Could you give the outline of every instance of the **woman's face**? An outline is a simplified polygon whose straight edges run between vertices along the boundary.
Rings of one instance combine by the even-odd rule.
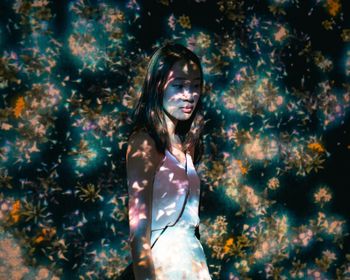
[[[188,62],[181,60],[176,62],[170,70],[164,87],[163,104],[163,108],[167,115],[181,121],[186,120],[190,118],[198,102],[201,93],[200,90],[200,85],[201,81],[200,70],[196,64],[192,61]]]

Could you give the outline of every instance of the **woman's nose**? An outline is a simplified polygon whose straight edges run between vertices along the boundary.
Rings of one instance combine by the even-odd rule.
[[[183,89],[184,93],[193,95],[193,94],[195,90],[194,86],[190,84],[185,84],[183,87]]]
[[[184,88],[183,95],[187,100],[193,100],[193,93],[191,89],[192,88]]]

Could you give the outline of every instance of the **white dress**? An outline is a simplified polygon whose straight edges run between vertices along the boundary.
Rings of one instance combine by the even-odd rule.
[[[200,180],[195,169],[190,154],[186,153],[186,166],[184,167],[170,151],[166,150],[165,155],[156,172],[153,184],[152,218],[151,235],[151,243],[152,245],[167,223],[172,225],[178,217],[183,207],[185,207],[181,217],[174,226],[168,226],[156,242],[152,249],[152,257],[155,268],[157,280],[211,280],[205,256],[202,245],[195,235],[195,229],[199,222],[198,209],[199,205],[200,185]],[[189,193],[186,204],[184,205],[187,190]]]

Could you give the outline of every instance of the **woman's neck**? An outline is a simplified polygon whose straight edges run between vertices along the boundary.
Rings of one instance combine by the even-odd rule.
[[[172,146],[180,150],[182,150],[182,143],[180,137],[176,134],[175,133],[176,123],[177,125],[178,120],[168,116],[166,113],[164,114],[167,127],[170,144]]]

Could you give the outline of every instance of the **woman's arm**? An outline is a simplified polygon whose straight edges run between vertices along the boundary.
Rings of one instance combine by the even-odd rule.
[[[140,280],[155,280],[155,274],[151,251],[150,236],[151,231],[152,193],[154,176],[157,168],[161,160],[161,156],[156,150],[154,141],[146,132],[139,132],[131,136],[128,143],[126,158],[129,201],[129,221],[130,233],[129,237],[131,249],[135,279]]]

